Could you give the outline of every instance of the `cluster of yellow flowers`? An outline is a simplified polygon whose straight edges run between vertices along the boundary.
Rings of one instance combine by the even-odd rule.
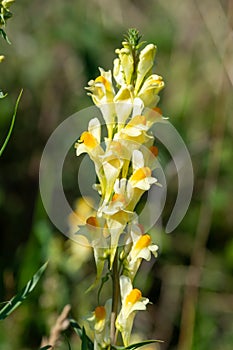
[[[109,272],[119,281],[113,285],[113,297],[118,300],[107,300],[104,306],[98,305],[88,320],[95,334],[94,339],[95,349],[104,349],[116,342],[118,330],[121,334],[124,345],[128,345],[136,311],[146,309],[149,299],[142,297],[141,291],[133,287],[133,281],[142,259],[149,261],[152,255],[157,256],[158,246],[152,243],[150,235],[144,232],[135,208],[144,192],[149,190],[152,185],[157,183],[157,179],[153,176],[152,171],[155,167],[158,150],[154,145],[154,137],[150,133],[150,129],[153,124],[163,118],[160,108],[156,107],[159,100],[158,93],[165,86],[162,77],[156,74],[152,74],[152,69],[156,52],[156,45],[148,44],[142,50],[137,30],[131,30],[127,39],[122,43],[123,47],[116,50],[117,57],[114,61],[113,73],[99,68],[100,74],[95,80],[89,81],[87,89],[95,105],[101,110],[107,130],[105,137],[103,127],[97,117],[89,121],[88,130],[83,132],[75,145],[77,156],[86,152],[94,163],[98,183],[94,185],[100,196],[100,202],[97,210],[92,210],[91,216],[85,219],[86,236],[94,249],[98,280],[102,275],[105,263],[108,264]]]

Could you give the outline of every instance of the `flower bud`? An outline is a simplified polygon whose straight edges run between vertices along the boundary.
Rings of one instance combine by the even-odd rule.
[[[147,74],[152,68],[153,67],[154,59],[156,51],[156,46],[152,44],[148,44],[140,53],[139,58],[139,62],[137,68],[137,78],[135,86],[135,93],[137,94],[143,81]]]
[[[113,75],[117,84],[120,86],[124,85],[125,83],[124,72],[123,74],[121,63],[119,58],[116,58],[114,61],[113,71]]]
[[[117,49],[116,52],[119,56],[120,62],[124,76],[125,80],[125,82],[128,86],[131,82],[131,80],[134,69],[134,60],[132,55],[129,49],[123,48],[121,49]]]

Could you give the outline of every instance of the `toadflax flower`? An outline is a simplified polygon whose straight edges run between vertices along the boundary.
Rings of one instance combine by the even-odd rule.
[[[132,153],[133,149],[137,149],[143,144],[149,141],[152,138],[146,133],[149,129],[146,121],[146,117],[142,115],[137,115],[139,116],[134,116],[126,125],[124,128],[120,129],[120,131],[114,135],[114,139],[117,140],[122,143],[125,147],[130,149]]]
[[[100,144],[101,140],[101,126],[99,121],[98,118],[95,118],[91,119],[88,125],[88,131],[84,131],[81,135],[79,140],[75,143],[76,153],[77,157],[78,156],[83,153],[87,153],[92,161],[94,162],[96,173],[100,182],[101,186],[102,184],[102,189],[104,186],[104,178],[102,173],[101,170],[102,165],[101,160],[99,157],[104,154],[104,150],[102,148]]]
[[[102,208],[102,212],[106,220],[108,229],[111,233],[110,254],[110,266],[112,266],[115,255],[119,242],[120,235],[122,234],[128,222],[132,221],[136,214],[133,211],[127,210],[128,204],[131,202],[133,194],[131,186],[127,186],[127,180],[123,178],[122,180],[117,179],[114,186],[114,194],[109,204]]]
[[[76,151],[76,155],[78,156],[83,153],[88,153],[90,157],[94,162],[98,162],[98,156],[103,154],[104,152],[100,145],[101,131],[101,127],[98,118],[95,118],[91,119],[88,125],[88,131],[84,131],[81,135],[79,140],[77,141],[75,145]]]
[[[108,129],[109,136],[111,139],[112,135],[115,112],[113,101],[115,94],[114,88],[112,82],[112,75],[111,71],[105,71],[101,68],[99,68],[101,74],[94,80],[90,80],[88,83],[88,87],[86,87],[86,90],[91,91],[87,94],[90,95],[95,105],[99,107],[103,115],[106,124]]]
[[[130,336],[136,311],[142,310],[146,310],[146,306],[149,302],[149,299],[142,297],[142,294],[140,290],[136,288],[133,288],[130,278],[126,276],[122,275],[120,278],[120,288],[122,304],[120,312],[116,320],[116,328],[121,332],[123,340],[124,345],[126,346],[129,344]]]
[[[87,318],[88,324],[89,322],[90,327],[94,332],[94,350],[100,350],[106,348],[110,345],[110,321],[111,307],[112,299],[108,299],[104,306],[97,306],[94,311]]]
[[[132,246],[128,255],[124,262],[124,270],[127,275],[133,280],[137,272],[143,258],[144,260],[150,261],[152,254],[157,258],[158,245],[152,244],[151,235],[142,233],[142,226],[137,224],[131,224],[130,234],[132,241]]]
[[[133,153],[132,159],[133,173],[129,179],[129,182],[133,188],[137,188],[142,190],[144,191],[149,190],[151,185],[157,182],[157,179],[151,176],[152,173],[150,168],[146,166],[145,166],[142,152],[135,150]]]
[[[133,153],[132,160],[132,164],[133,172],[128,181],[129,185],[133,188],[133,195],[131,201],[128,206],[127,209],[131,211],[133,211],[136,205],[140,199],[144,192],[150,189],[151,185],[157,183],[157,179],[152,176],[152,172],[150,168],[146,166],[144,160],[143,153],[138,150],[134,150]]]

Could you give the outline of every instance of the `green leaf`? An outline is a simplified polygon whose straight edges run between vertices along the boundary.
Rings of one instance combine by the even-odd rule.
[[[45,270],[47,266],[48,263],[46,262],[33,276],[32,278],[23,289],[8,302],[7,303],[0,311],[0,320],[4,319],[14,311],[17,307],[21,305],[21,304],[27,297],[30,294],[37,284],[41,276]]]
[[[94,349],[94,345],[90,338],[87,335],[84,327],[81,328],[77,322],[73,319],[70,319],[70,324],[71,326],[78,335],[80,338],[82,342],[81,350],[92,350]]]
[[[94,348],[93,342],[90,339],[86,334],[85,328],[83,326],[82,331],[82,339],[81,337],[82,343],[81,350],[93,350]]]
[[[69,319],[71,327],[73,328],[76,333],[80,338],[81,340],[82,336],[82,330],[78,323],[73,319]]]
[[[2,147],[0,149],[0,156],[1,156],[5,148],[6,147],[12,133],[15,121],[15,119],[18,107],[19,102],[22,95],[23,90],[22,89],[18,97],[15,105],[14,112],[13,114],[11,123],[9,131],[5,140]]]
[[[38,350],[45,350],[50,349],[53,347],[51,345],[47,345],[43,347]]]
[[[143,341],[138,343],[132,344],[126,347],[122,346],[112,346],[111,345],[112,349],[119,350],[134,350],[143,346],[153,343],[163,343],[163,341],[159,340],[145,340],[147,341]]]

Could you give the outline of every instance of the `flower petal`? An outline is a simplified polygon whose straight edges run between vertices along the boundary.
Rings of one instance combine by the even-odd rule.
[[[126,276],[122,275],[121,277],[120,275],[120,288],[122,301],[124,301],[129,293],[131,292],[133,288],[132,285],[130,278]]]

